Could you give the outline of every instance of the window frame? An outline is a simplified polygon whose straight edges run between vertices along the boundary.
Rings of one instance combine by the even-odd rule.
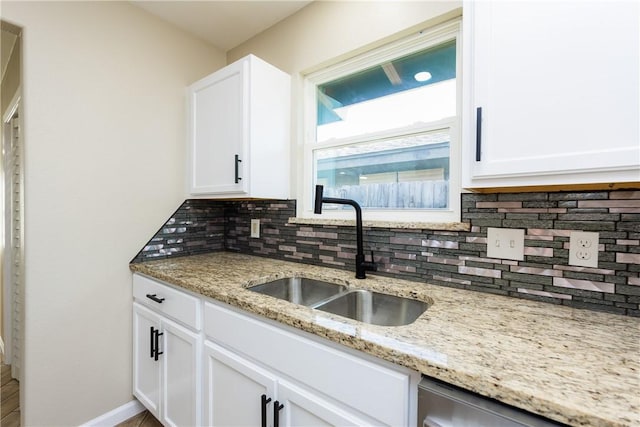
[[[370,50],[303,76],[303,130],[302,153],[297,157],[302,163],[302,185],[297,188],[298,200],[297,217],[320,220],[320,216],[313,214],[313,185],[316,175],[313,151],[322,148],[350,145],[388,138],[444,129],[448,129],[450,137],[449,150],[449,209],[363,209],[363,219],[370,221],[399,222],[446,223],[459,222],[461,213],[460,199],[461,187],[461,122],[462,100],[462,46],[461,19],[457,18],[437,26],[423,30],[398,40]],[[316,142],[317,106],[316,90],[319,85],[421,50],[427,49],[452,40],[456,41],[456,116],[420,125],[415,125],[345,138],[320,143]],[[353,220],[353,212],[324,210],[322,218],[333,220]]]

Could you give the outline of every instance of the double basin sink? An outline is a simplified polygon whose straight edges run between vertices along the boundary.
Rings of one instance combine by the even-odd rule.
[[[346,286],[314,279],[298,277],[288,277],[279,279],[247,288],[249,290],[344,317],[370,324],[385,326],[398,326],[407,325],[414,322],[429,306],[426,302],[362,289],[348,290]]]

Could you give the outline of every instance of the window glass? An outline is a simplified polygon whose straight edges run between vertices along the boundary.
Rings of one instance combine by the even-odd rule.
[[[325,185],[325,195],[356,200],[363,208],[380,210],[415,209],[450,210],[451,121],[456,117],[457,105],[456,60],[456,43],[455,39],[403,55],[322,83],[316,86],[316,136],[312,153],[315,184]],[[336,212],[345,209],[345,205],[334,205]]]
[[[316,142],[322,142],[419,124],[432,122],[456,115],[456,48],[455,41],[449,41],[441,45],[410,54],[317,86],[317,117]]]
[[[316,183],[324,185],[324,196],[354,199],[364,208],[389,209],[445,209],[449,207],[450,140],[448,129],[362,143],[314,150],[316,170]],[[345,209],[344,205],[328,205],[324,208]]]
[[[460,220],[460,114],[461,106],[460,55],[460,19],[454,19],[336,63],[308,74],[304,81],[304,149],[300,152],[302,184],[298,193],[303,202],[298,205],[298,216],[314,218],[313,205],[316,184],[324,185],[324,196],[356,200],[362,207],[364,220],[391,222],[448,222]],[[322,214],[328,219],[353,219],[352,207],[343,205],[325,205]]]

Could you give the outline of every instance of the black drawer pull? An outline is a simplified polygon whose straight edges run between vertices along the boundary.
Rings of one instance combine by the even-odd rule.
[[[239,157],[240,156],[236,154],[235,157],[235,183],[237,184],[242,179],[239,175],[239,163],[243,162],[242,161]]]
[[[164,333],[160,333],[158,328],[154,333],[155,334],[154,339],[154,360],[157,362],[159,354],[160,355],[164,353],[159,351],[159,337]]]
[[[273,426],[275,427],[279,427],[279,411],[284,408],[284,405],[282,404],[277,400],[274,403],[274,417]]]
[[[146,294],[146,297],[158,303],[162,303],[165,299],[166,298],[160,298],[155,294]]]
[[[272,400],[271,398],[267,398],[266,394],[261,395],[261,427],[267,427],[267,404]]]
[[[482,107],[478,107],[476,111],[476,161],[481,161],[481,149],[482,127]]]
[[[155,329],[152,325],[150,328],[150,358],[154,358],[155,350],[154,344],[154,340],[155,332],[154,334]]]

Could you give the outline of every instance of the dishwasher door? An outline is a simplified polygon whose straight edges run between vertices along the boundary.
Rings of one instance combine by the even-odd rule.
[[[419,385],[418,396],[418,427],[553,427],[564,425],[534,415],[495,401],[428,378],[423,377]]]

